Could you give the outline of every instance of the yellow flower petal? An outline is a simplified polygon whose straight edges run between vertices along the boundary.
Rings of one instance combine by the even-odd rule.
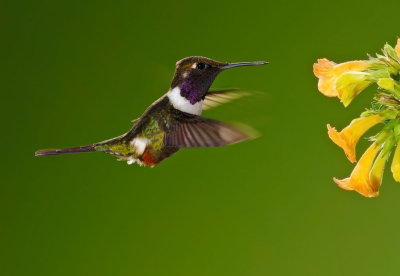
[[[340,75],[346,72],[352,71],[359,72],[365,70],[370,65],[365,61],[353,61],[337,64],[324,58],[325,59],[318,59],[317,63],[314,62],[313,69],[315,76],[319,78],[318,84],[318,88],[320,92],[329,97],[335,97],[339,95],[336,86],[336,81]]]
[[[382,182],[382,178],[386,162],[389,156],[389,154],[384,154],[384,151],[381,151],[376,159],[372,168],[369,175],[369,180],[370,186],[373,191],[377,191],[377,196],[379,192],[379,188]]]
[[[376,155],[381,147],[373,143],[366,151],[360,159],[350,176],[351,177],[340,180],[334,178],[334,180],[338,185],[340,187],[347,190],[354,190],[366,197],[374,197],[378,195],[378,191],[377,187],[370,182],[370,172]]]
[[[380,87],[389,91],[394,92],[395,83],[393,79],[391,78],[380,78],[377,83]]]
[[[336,84],[338,95],[344,105],[344,106],[348,106],[355,97],[363,90],[368,87],[371,82],[367,80],[368,74],[361,72],[345,72],[337,79]]]
[[[400,38],[398,38],[397,43],[395,47],[395,50],[398,56],[400,57]]]
[[[340,147],[343,149],[349,161],[353,163],[356,162],[356,146],[361,136],[369,129],[378,123],[385,119],[379,115],[370,115],[372,116],[364,117],[352,120],[351,123],[340,132],[339,132],[334,128],[327,124],[329,138]]]
[[[391,167],[391,169],[394,179],[398,182],[400,182],[400,143],[398,142],[393,159]]]

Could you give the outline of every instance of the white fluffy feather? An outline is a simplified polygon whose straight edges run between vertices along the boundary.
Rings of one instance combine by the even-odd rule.
[[[147,146],[150,142],[148,139],[140,137],[135,137],[130,143],[135,150],[135,154],[140,156],[141,155],[143,154]]]
[[[180,91],[179,87],[174,87],[176,88],[171,89],[167,94],[168,97],[173,106],[177,109],[184,112],[196,115],[201,115],[202,110],[203,100],[200,101],[194,104],[191,104],[189,100],[188,100],[184,97],[180,95]]]

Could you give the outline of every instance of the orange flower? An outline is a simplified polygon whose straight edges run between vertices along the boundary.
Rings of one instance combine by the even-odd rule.
[[[336,82],[339,77],[344,73],[353,72],[360,72],[368,68],[369,66],[368,62],[364,61],[353,61],[337,64],[325,58],[317,60],[319,61],[313,65],[313,69],[315,76],[319,78],[318,84],[318,88],[320,92],[329,97],[337,97],[342,98],[336,86]]]
[[[363,61],[364,60],[353,61],[337,64],[327,59],[319,59],[313,66],[313,71],[318,80],[318,90],[326,96],[339,98],[345,107],[349,105],[355,97],[372,83],[376,83],[380,87],[376,93],[370,109],[363,113],[360,118],[352,120],[350,124],[339,132],[328,124],[328,137],[336,144],[343,149],[349,161],[356,162],[356,147],[359,140],[370,128],[381,122],[384,126],[382,130],[371,138],[374,142],[363,154],[351,173],[350,177],[341,180],[334,178],[335,182],[342,188],[348,190],[354,190],[366,197],[374,197],[378,195],[382,180],[385,165],[392,151],[395,151],[391,167],[394,179],[400,183],[400,102],[400,87],[398,77],[400,70],[400,38],[397,38],[397,44],[394,48],[388,44],[384,46],[382,53]]]
[[[347,190],[354,190],[366,197],[374,197],[378,195],[384,166],[384,162],[382,160],[386,161],[388,154],[385,157],[377,158],[373,169],[372,167],[376,156],[381,147],[376,145],[376,143],[373,143],[362,156],[351,174],[351,176],[342,180],[334,179],[335,183],[340,187]]]
[[[345,128],[340,132],[339,132],[328,124],[327,126],[328,130],[328,134],[331,140],[343,149],[349,161],[353,163],[356,162],[356,145],[363,134],[369,129],[378,123],[385,119],[379,115],[371,115],[371,116],[355,119]]]
[[[395,50],[399,58],[400,56],[400,38],[398,38],[396,46],[395,45]]]

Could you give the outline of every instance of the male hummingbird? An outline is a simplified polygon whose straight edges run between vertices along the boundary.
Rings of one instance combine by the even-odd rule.
[[[223,70],[240,66],[262,65],[268,63],[263,61],[255,62],[225,63],[199,56],[191,56],[177,62],[173,79],[169,91],[147,108],[140,118],[134,121],[133,127],[126,133],[118,137],[90,145],[63,149],[40,150],[35,153],[36,156],[55,155],[67,153],[88,152],[104,152],[116,156],[130,164],[135,162],[153,167],[182,148],[213,147],[232,144],[249,139],[249,135],[234,126],[218,121],[201,117],[202,109],[228,101],[232,95],[232,90],[224,90],[212,92],[209,89],[215,78]]]

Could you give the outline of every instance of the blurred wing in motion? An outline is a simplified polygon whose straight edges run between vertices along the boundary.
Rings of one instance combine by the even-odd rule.
[[[205,118],[199,116],[177,111],[178,114],[170,124],[170,129],[164,133],[164,145],[171,147],[196,148],[197,147],[214,147],[232,144],[247,140],[252,136],[244,131],[229,124],[214,120]]]
[[[252,94],[248,91],[246,91],[238,89],[227,89],[223,90],[218,90],[210,91],[207,93],[203,103],[203,107],[202,110],[205,110],[221,105],[221,104]]]

